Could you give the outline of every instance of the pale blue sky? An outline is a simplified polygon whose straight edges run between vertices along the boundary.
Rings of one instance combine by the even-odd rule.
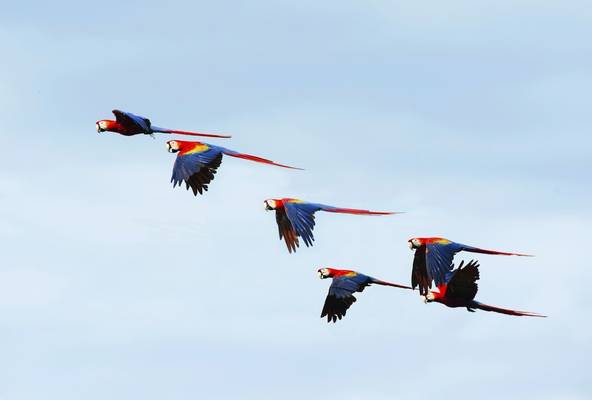
[[[590,115],[592,10],[586,1],[433,1],[378,1],[120,2],[30,1],[3,3],[0,19],[0,114],[3,148],[0,164],[0,238],[4,246],[0,259],[0,399],[341,399],[524,399],[589,399],[592,395],[590,376],[590,262],[586,256],[592,212]],[[547,320],[510,317],[423,304],[416,295],[381,286],[367,289],[342,322],[331,326],[318,318],[329,283],[315,277],[320,265],[356,269],[379,278],[408,283],[412,258],[406,242],[409,237],[433,235],[489,248],[537,254],[531,259],[481,256],[480,301],[550,314]],[[94,121],[108,117],[114,107],[150,117],[157,126],[232,133],[233,140],[211,142],[305,168],[301,173],[226,158],[207,195],[197,198],[168,184],[174,157],[166,152],[163,138],[97,135]],[[290,255],[278,238],[273,215],[262,210],[264,198],[289,196],[341,206],[406,211],[404,215],[381,218],[319,214],[315,247]]]

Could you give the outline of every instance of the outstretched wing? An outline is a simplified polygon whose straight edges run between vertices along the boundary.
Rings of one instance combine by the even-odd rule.
[[[463,260],[457,269],[451,272],[446,289],[446,297],[450,299],[459,300],[465,300],[469,301],[474,299],[478,290],[478,286],[476,282],[479,278],[478,261],[471,260],[465,267]]]
[[[356,300],[352,293],[363,291],[365,287],[372,283],[372,278],[352,271],[349,274],[333,278],[332,282],[321,313],[321,318],[327,316],[327,322],[336,322],[338,318],[340,320],[345,316],[347,311]]]
[[[208,190],[208,184],[213,180],[217,169],[221,164],[223,155],[221,151],[215,147],[200,143],[196,143],[193,149],[178,154],[175,162],[171,179],[173,187],[180,186],[182,182],[185,182],[187,190],[191,188],[195,196]]]
[[[315,224],[315,218],[314,213],[320,210],[321,206],[317,204],[309,203],[298,200],[285,200],[283,204],[287,216],[290,221],[293,228],[297,235],[302,238],[307,247],[313,245],[314,238],[313,231]]]
[[[112,111],[116,118],[116,121],[128,129],[137,129],[142,131],[145,133],[151,133],[151,123],[149,119],[131,113],[118,110],[114,110]]]
[[[284,239],[285,242],[290,253],[295,252],[297,247],[299,247],[298,235],[294,229],[284,209],[276,209],[276,220],[278,227],[280,240]]]

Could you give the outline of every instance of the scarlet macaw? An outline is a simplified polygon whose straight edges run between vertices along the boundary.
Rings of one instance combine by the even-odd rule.
[[[461,262],[458,268],[447,273],[445,281],[440,285],[438,285],[438,291],[429,291],[423,300],[427,303],[432,302],[438,302],[452,308],[459,307],[466,307],[468,311],[473,312],[478,309],[510,315],[517,316],[547,317],[537,313],[507,309],[484,304],[474,300],[478,290],[478,286],[476,282],[479,278],[478,262],[471,260],[467,265],[463,267],[464,261]]]
[[[299,247],[299,241],[298,236],[302,238],[307,247],[312,246],[314,240],[313,231],[315,223],[314,213],[318,211],[323,211],[337,213],[344,213],[360,215],[386,215],[397,214],[392,212],[377,212],[365,210],[345,208],[341,208],[315,203],[311,203],[296,199],[288,198],[280,199],[268,199],[264,201],[265,210],[276,210],[276,221],[278,226],[280,241],[283,237],[290,253],[295,252],[297,247]]]
[[[352,294],[356,292],[362,292],[367,285],[376,284],[412,290],[412,288],[408,286],[396,284],[379,280],[369,276],[350,270],[341,270],[330,268],[321,268],[317,270],[321,279],[332,278],[332,282],[321,313],[321,318],[327,316],[327,322],[335,322],[342,319],[346,314],[346,312],[357,299]]]
[[[221,135],[175,130],[153,126],[148,118],[135,115],[131,113],[118,110],[112,110],[117,120],[100,120],[96,122],[97,133],[108,131],[118,133],[125,136],[131,136],[139,134],[153,135],[155,133],[178,134],[195,136],[225,138],[229,138],[232,136]]]
[[[432,280],[438,286],[445,282],[446,276],[453,268],[453,259],[455,254],[461,251],[497,255],[530,256],[526,254],[504,252],[482,249],[454,242],[443,238],[434,237],[430,238],[413,238],[408,241],[410,249],[415,250],[412,273],[412,284],[413,288],[419,286],[420,295],[427,295],[428,289],[432,287]]]
[[[175,140],[171,140],[166,143],[168,151],[172,153],[178,153],[174,166],[171,181],[175,187],[184,181],[187,189],[191,188],[195,196],[208,190],[208,185],[213,179],[217,169],[221,164],[223,155],[235,157],[291,169],[301,169],[277,163],[266,159],[251,155],[241,153],[221,147],[200,142],[195,142]]]

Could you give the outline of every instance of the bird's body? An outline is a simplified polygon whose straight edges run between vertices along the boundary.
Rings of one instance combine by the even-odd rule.
[[[426,295],[432,286],[432,282],[439,286],[445,283],[446,276],[451,270],[453,266],[453,259],[455,254],[461,251],[493,255],[520,256],[530,256],[526,254],[505,252],[483,249],[454,242],[447,239],[436,237],[431,237],[427,238],[413,238],[408,241],[411,249],[415,251],[412,272],[412,285],[414,288],[419,286],[420,295]]]
[[[462,261],[458,268],[449,272],[444,283],[438,286],[436,291],[430,290],[425,297],[425,302],[437,302],[452,308],[463,307],[472,312],[476,309],[495,312],[515,316],[522,316],[545,317],[541,314],[525,311],[521,311],[502,308],[481,303],[474,299],[478,291],[478,286],[476,282],[480,278],[478,261],[470,261],[465,267]]]
[[[312,246],[314,241],[313,231],[315,224],[315,218],[314,214],[318,211],[323,211],[335,213],[342,213],[360,215],[390,215],[396,213],[388,212],[380,212],[358,209],[336,207],[317,203],[312,203],[297,199],[291,198],[282,198],[278,199],[268,199],[263,202],[267,211],[275,210],[280,240],[284,239],[289,252],[295,252],[299,245],[299,237],[302,238],[307,247]]]
[[[332,278],[332,282],[321,313],[321,318],[327,316],[327,322],[335,322],[342,319],[351,305],[357,300],[353,293],[358,292],[362,292],[368,285],[375,284],[413,290],[410,286],[401,285],[380,280],[374,278],[351,270],[342,270],[331,268],[321,268],[318,271],[320,279]]]
[[[276,163],[270,160],[255,156],[241,153],[222,147],[200,142],[196,142],[173,140],[167,142],[167,148],[169,152],[178,153],[175,162],[171,179],[174,187],[185,182],[187,189],[191,188],[195,196],[208,190],[208,184],[213,180],[218,168],[221,164],[224,155],[291,169],[300,169],[293,167]]]
[[[141,134],[152,135],[155,133],[176,134],[206,137],[228,138],[231,136],[186,131],[176,130],[154,126],[148,118],[136,115],[131,113],[118,110],[112,110],[117,120],[100,120],[96,122],[96,128],[99,133],[108,131],[126,136],[132,136]]]

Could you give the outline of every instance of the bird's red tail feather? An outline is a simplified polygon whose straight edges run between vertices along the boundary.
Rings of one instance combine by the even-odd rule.
[[[525,254],[521,253],[505,252],[493,250],[484,249],[473,247],[469,247],[465,250],[467,251],[484,254],[497,255],[515,256],[534,257],[533,255]]]
[[[386,286],[397,287],[397,288],[413,290],[413,288],[409,286],[393,283],[380,280],[374,279],[373,283],[382,285]]]
[[[522,316],[539,317],[546,318],[547,316],[537,313],[533,312],[523,311],[508,309],[503,308],[489,305],[477,302],[475,302],[474,307],[482,310],[500,313],[508,315],[517,316]]]
[[[333,209],[329,209],[325,210],[325,211],[337,213],[343,213],[359,215],[386,215],[401,214],[401,212],[386,212],[372,211],[359,209],[343,208],[331,208]]]
[[[253,161],[266,164],[292,169],[302,170],[302,168],[299,168],[286,165],[273,162],[273,161],[256,156],[247,154],[238,153],[233,151],[228,151],[230,152],[225,152],[226,155],[234,157]]]
[[[176,134],[194,136],[204,137],[221,138],[231,138],[231,136],[227,135],[222,135],[206,133],[194,132],[178,130],[164,129],[157,131],[159,132],[171,134]]]

